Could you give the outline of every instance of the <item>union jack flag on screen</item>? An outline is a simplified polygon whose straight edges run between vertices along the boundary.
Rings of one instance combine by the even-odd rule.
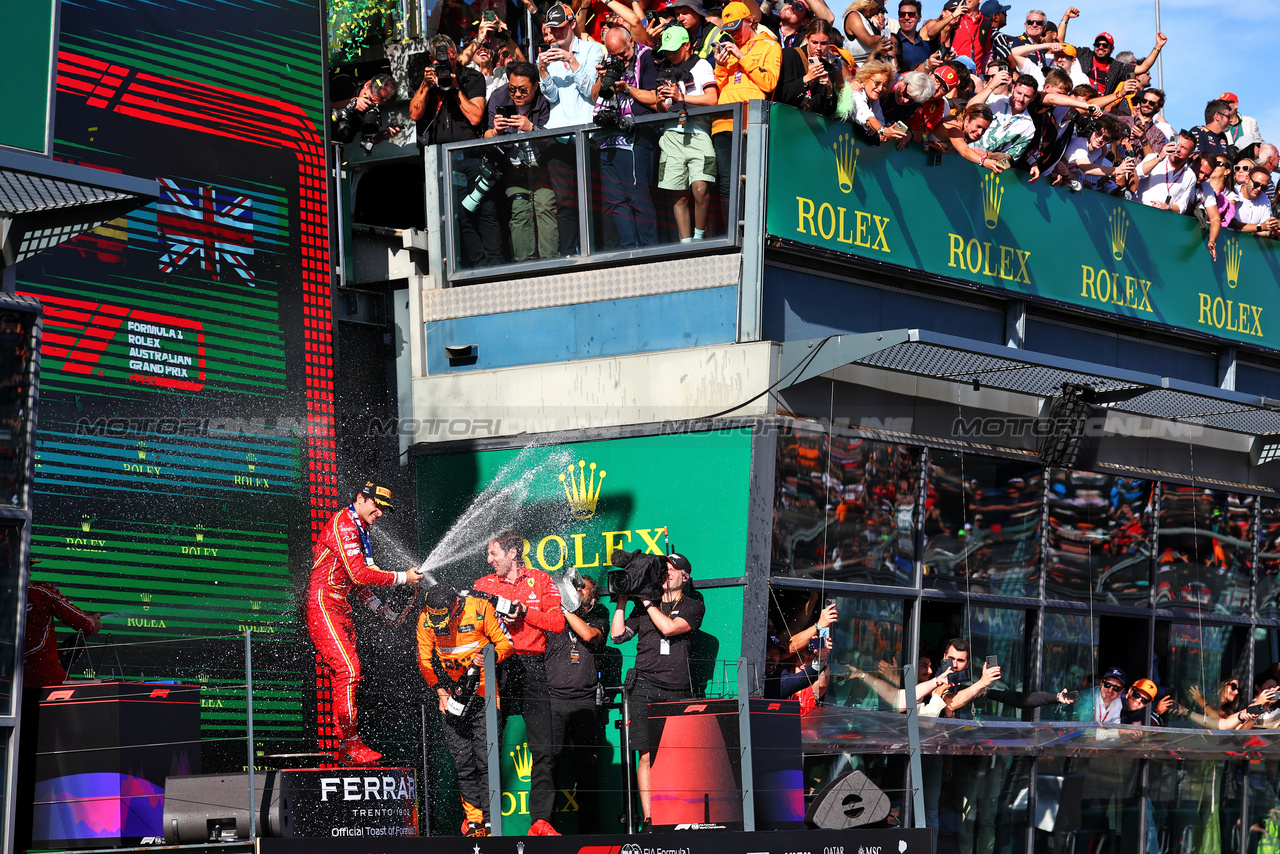
[[[189,187],[169,179],[159,178],[160,196],[157,206],[157,226],[160,245],[159,268],[162,273],[170,273],[191,261],[190,273],[197,266],[216,281],[222,281],[224,266],[251,286],[255,286],[255,275],[246,260],[254,254],[253,200],[245,196],[235,196],[210,186]]]

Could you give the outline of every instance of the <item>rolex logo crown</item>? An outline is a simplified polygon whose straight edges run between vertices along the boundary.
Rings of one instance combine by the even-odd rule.
[[[567,474],[558,475],[564,489],[572,513],[576,518],[586,520],[594,515],[606,473],[602,468],[597,479],[597,464],[592,461],[587,472],[585,461],[579,460],[576,472],[572,464],[567,467]]]
[[[195,538],[197,542],[202,542],[204,537],[205,528],[202,523],[195,526]]]
[[[1226,272],[1228,287],[1235,288],[1238,284],[1243,251],[1238,240],[1233,236],[1227,239],[1226,248]]]
[[[80,525],[83,532],[88,532],[91,530],[92,518],[87,514],[82,514]]]
[[[848,133],[842,133],[833,144],[836,159],[837,175],[840,190],[846,194],[852,191],[859,153],[858,148]]]
[[[983,188],[982,193],[985,225],[990,229],[994,229],[998,223],[1004,189],[1001,184],[999,176],[988,171],[982,176]]]
[[[247,467],[249,472],[253,472],[255,469],[257,459],[255,454],[251,453],[246,455],[246,459]]]
[[[513,760],[516,771],[518,776],[521,781],[527,782],[531,781],[532,760],[532,756],[527,743],[523,743],[516,746],[515,750],[509,754]]]
[[[139,594],[143,607],[143,611],[149,610],[152,599],[152,594],[145,592]]]
[[[136,447],[139,459],[146,459],[146,448],[147,446],[145,441],[140,441],[136,443]]]
[[[1116,261],[1123,260],[1129,225],[1128,217],[1121,208],[1117,207],[1109,214],[1110,228],[1110,238],[1113,257]]]

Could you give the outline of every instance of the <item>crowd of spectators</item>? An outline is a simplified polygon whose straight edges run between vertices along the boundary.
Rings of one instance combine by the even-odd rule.
[[[1152,85],[1151,72],[1167,40],[1158,32],[1146,52],[1117,51],[1114,38],[1104,30],[1086,46],[1072,46],[1067,29],[1080,12],[1068,7],[1056,24],[1040,9],[1027,11],[1020,35],[1006,29],[1010,7],[996,0],[949,0],[929,18],[922,0],[898,0],[894,18],[882,0],[853,0],[840,16],[822,0],[736,0],[714,9],[698,0],[576,0],[538,5],[525,0],[537,47],[529,58],[511,36],[525,10],[497,1],[470,5],[447,2],[410,107],[420,145],[502,136],[593,123],[592,206],[605,215],[592,224],[592,240],[617,249],[638,249],[666,242],[694,242],[725,233],[725,205],[732,181],[730,117],[685,116],[686,109],[767,99],[849,122],[873,144],[920,144],[940,157],[951,152],[995,173],[1011,168],[1073,191],[1092,189],[1198,218],[1213,257],[1223,228],[1280,238],[1271,172],[1280,166],[1280,151],[1261,139],[1256,120],[1240,114],[1238,98],[1228,91],[1206,102],[1203,125],[1178,131],[1164,119],[1165,93]],[[532,145],[514,140],[491,160],[480,149],[457,157],[452,165],[462,261],[470,267],[580,253],[574,146],[565,137]],[[659,112],[679,113],[679,122],[633,125],[635,118]]]

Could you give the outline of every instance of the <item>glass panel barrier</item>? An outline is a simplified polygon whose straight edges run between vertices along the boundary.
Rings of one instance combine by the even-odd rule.
[[[1261,498],[1260,503],[1261,531],[1260,536],[1258,579],[1256,598],[1258,619],[1276,620],[1280,615],[1280,500],[1273,498]],[[1280,656],[1271,655],[1267,661],[1276,661]]]
[[[1082,694],[1092,685],[1094,676],[1097,672],[1097,644],[1100,633],[1100,618],[1081,615],[1046,612],[1043,618],[1042,685],[1046,691],[1065,690]],[[1079,697],[1072,697],[1073,704],[1057,710],[1063,717],[1074,718],[1071,712]],[[1042,718],[1049,719],[1049,710],[1045,710]]]
[[[1239,762],[1189,761],[1151,761],[1149,769],[1148,829],[1145,849],[1149,852],[1238,852],[1239,848],[1243,767]],[[1123,847],[1119,850],[1137,850]]]
[[[1048,562],[1045,598],[1083,601],[1088,594],[1101,603],[1148,607],[1150,599],[1150,574],[1154,515],[1152,482],[1089,472],[1056,469],[1049,472],[1048,517]]]
[[[1187,486],[1165,485],[1161,504],[1155,603],[1157,608],[1239,616],[1248,616],[1253,545],[1253,510],[1256,497]]]
[[[491,277],[495,270],[553,269],[566,258],[608,260],[696,251],[737,246],[740,180],[726,180],[727,196],[717,190],[717,175],[728,179],[741,174],[742,105],[691,108],[686,114],[659,113],[616,121],[602,119],[595,125],[503,134],[493,138],[443,146],[441,153],[443,195],[441,205],[449,250],[449,272],[452,279]],[[724,127],[713,145],[709,129]]]
[[[1037,464],[948,451],[930,452],[925,516],[924,587],[1018,596],[1038,596],[1043,468]]]
[[[801,430],[788,430],[779,435],[776,486],[773,574],[909,587],[913,584],[915,541],[920,470],[920,448],[891,443]]]

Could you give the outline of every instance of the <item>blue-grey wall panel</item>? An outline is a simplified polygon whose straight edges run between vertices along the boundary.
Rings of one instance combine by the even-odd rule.
[[[426,325],[428,372],[435,373],[491,369],[731,343],[736,339],[737,287],[725,287],[447,320]],[[477,344],[475,365],[450,367],[444,350],[447,345]]]
[[[764,273],[763,324],[764,338],[783,341],[818,338],[833,334],[864,332],[902,328],[921,328],[963,336],[993,343],[1003,343],[1004,314],[984,307],[962,305],[921,296],[830,279],[810,274],[766,266]]]
[[[1085,330],[1027,318],[1026,348],[1033,351],[1176,378],[1212,386],[1216,385],[1217,362],[1215,357],[1145,342],[1140,342],[1106,333]]]

